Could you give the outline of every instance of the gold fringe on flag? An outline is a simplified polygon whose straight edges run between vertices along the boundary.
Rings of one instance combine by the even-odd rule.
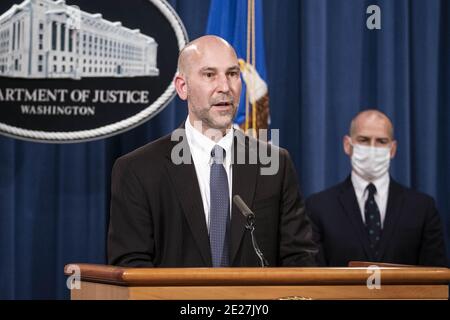
[[[269,99],[267,91],[267,85],[259,75],[256,69],[256,25],[255,0],[247,0],[247,23],[246,46],[246,61],[240,60],[239,62],[246,86],[245,99],[245,121],[239,125],[248,135],[258,138],[258,129],[268,129],[270,119],[269,110]],[[250,99],[250,93],[252,93],[252,99]]]

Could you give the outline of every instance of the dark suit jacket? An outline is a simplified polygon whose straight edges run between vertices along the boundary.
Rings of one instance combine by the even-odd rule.
[[[424,194],[406,188],[397,183],[391,177],[389,188],[388,200],[385,219],[380,242],[380,255],[378,260],[370,250],[368,236],[362,218],[351,179],[349,176],[344,182],[322,192],[313,195],[307,199],[306,204],[307,212],[313,222],[315,239],[320,245],[319,261],[321,265],[332,266],[347,266],[349,261],[372,261],[402,264],[436,266],[447,266],[446,253],[441,222],[432,198]]]
[[[203,206],[195,169],[188,146],[188,154],[191,164],[174,164],[171,160],[171,150],[179,151],[175,146],[179,141],[172,141],[169,135],[136,150],[118,159],[113,168],[110,224],[108,239],[108,260],[111,265],[150,267],[212,267],[209,239]],[[259,160],[257,164],[233,164],[233,178],[232,193],[240,196],[254,212],[256,216],[256,236],[258,243],[270,266],[312,266],[316,264],[315,257],[318,248],[312,241],[312,228],[304,209],[304,202],[299,194],[295,171],[287,151],[279,148],[279,169],[276,175],[261,175],[260,170],[263,166]],[[249,233],[245,228],[245,219],[234,204],[232,208],[230,240],[230,262],[232,266],[259,266],[259,261],[253,249]],[[257,140],[245,138],[238,130],[235,134],[233,157],[256,152],[256,146],[248,142]],[[181,138],[186,147],[187,141],[183,131]],[[269,146],[273,153],[275,147]]]

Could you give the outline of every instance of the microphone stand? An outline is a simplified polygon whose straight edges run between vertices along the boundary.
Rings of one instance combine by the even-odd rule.
[[[254,250],[258,257],[260,261],[261,267],[267,267],[269,266],[268,262],[263,255],[262,251],[260,250],[258,245],[254,234],[255,228],[255,217],[253,213],[251,213],[247,215],[247,216],[245,228],[250,231],[252,243]]]

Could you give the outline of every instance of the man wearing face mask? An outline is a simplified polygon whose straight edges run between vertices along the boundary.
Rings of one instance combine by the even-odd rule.
[[[447,266],[446,253],[441,222],[433,200],[430,196],[409,189],[395,182],[389,174],[390,161],[395,155],[397,147],[393,132],[393,125],[386,115],[376,110],[366,110],[358,114],[351,122],[350,135],[346,135],[343,140],[344,151],[351,159],[352,171],[349,177],[342,183],[309,197],[306,202],[307,211],[314,224],[314,238],[320,246],[319,260],[322,266],[347,266],[350,261],[367,261],[414,265],[437,266]]]

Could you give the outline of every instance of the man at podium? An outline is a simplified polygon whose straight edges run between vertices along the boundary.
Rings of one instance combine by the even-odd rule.
[[[246,228],[246,218],[233,203],[232,196],[239,195],[248,206],[256,218],[255,238],[269,266],[314,266],[317,249],[312,239],[312,228],[304,208],[304,203],[299,193],[294,167],[287,151],[247,136],[242,131],[233,128],[232,124],[237,108],[241,91],[241,80],[238,60],[234,49],[224,40],[215,36],[204,36],[189,43],[180,53],[178,63],[178,72],[174,83],[179,97],[188,103],[188,117],[179,129],[118,159],[113,167],[110,222],[108,238],[108,263],[116,265],[134,267],[247,267],[261,266],[261,258],[255,249],[250,232]],[[260,155],[264,149],[270,157],[270,163],[262,162]]]

